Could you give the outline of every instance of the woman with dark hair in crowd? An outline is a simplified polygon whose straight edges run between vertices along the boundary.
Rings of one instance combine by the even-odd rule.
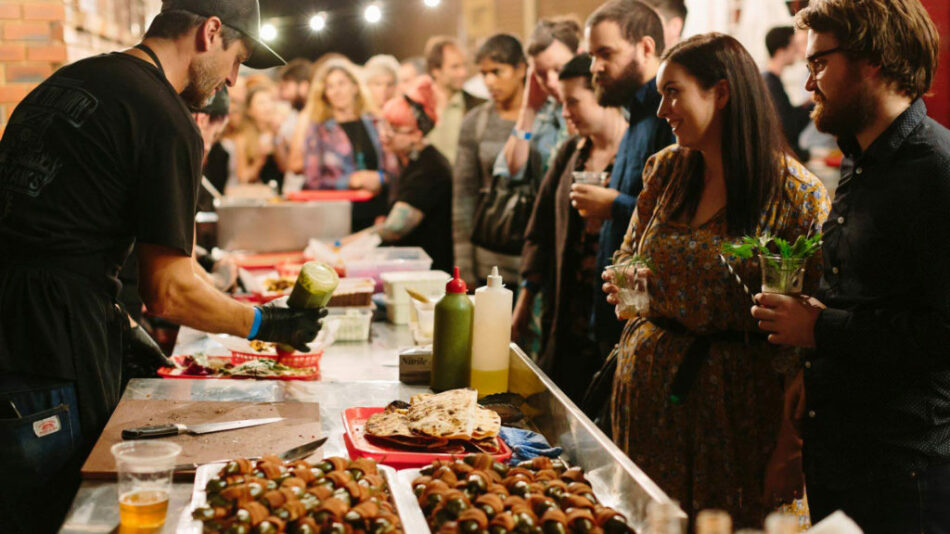
[[[307,104],[301,116],[310,120],[299,120],[292,145],[289,166],[293,172],[301,172],[306,176],[305,189],[345,189],[364,190],[374,193],[372,201],[353,203],[352,230],[359,230],[373,225],[377,217],[386,214],[387,204],[386,185],[399,169],[394,157],[383,149],[379,139],[379,119],[373,114],[376,110],[354,66],[348,60],[332,58],[321,65],[315,74]]]
[[[406,95],[400,95],[388,101],[382,109],[383,121],[380,126],[381,140],[386,149],[397,156],[403,169],[398,178],[394,204],[385,220],[368,230],[377,233],[386,245],[422,247],[433,260],[432,268],[451,272],[453,265],[453,251],[451,222],[452,170],[446,158],[426,140],[425,136],[431,131],[437,121],[436,98],[432,78],[423,74]]]
[[[509,136],[520,110],[527,66],[523,49],[517,38],[509,34],[496,34],[485,41],[476,53],[476,63],[490,93],[491,100],[471,110],[464,119],[461,128],[454,170],[453,191],[453,235],[455,246],[455,257],[465,279],[471,283],[486,278],[492,266],[497,265],[505,279],[517,281],[521,260],[517,257],[501,255],[473,246],[471,236],[479,191],[491,187],[493,165]]]
[[[643,173],[644,186],[616,263],[622,263],[636,253],[651,259],[653,269],[631,269],[626,283],[646,283],[650,300],[648,312],[628,319],[618,350],[612,405],[613,440],[669,495],[680,502],[690,518],[706,507],[728,510],[739,527],[759,526],[778,496],[775,484],[786,486],[801,470],[762,482],[784,458],[774,457],[783,410],[782,379],[796,371],[790,354],[768,344],[749,315],[751,300],[718,259],[723,242],[735,242],[744,235],[768,234],[790,240],[817,231],[829,211],[829,201],[822,184],[791,156],[766,88],[750,55],[737,40],[723,34],[705,34],[683,41],[664,54],[658,74],[658,90],[663,98],[657,114],[671,125],[678,142],[651,157]],[[729,259],[747,285],[757,289],[761,278],[757,260]],[[609,303],[617,304],[617,282],[609,270],[604,275]],[[817,284],[821,262],[810,261],[805,283],[812,290]]]
[[[592,86],[591,57],[583,52],[569,61],[560,71],[558,84],[563,106],[562,115],[578,134],[563,143],[541,184],[525,236],[521,274],[527,281],[519,294],[513,320],[513,337],[521,337],[528,326],[536,287],[553,288],[544,323],[552,325],[542,338],[540,366],[578,404],[595,371],[602,363],[596,343],[590,336],[590,320],[594,295],[599,285],[596,259],[601,220],[594,219],[572,207],[570,196],[576,171],[602,174],[595,187],[603,187],[607,185],[619,144],[628,125],[619,108],[600,106]]]

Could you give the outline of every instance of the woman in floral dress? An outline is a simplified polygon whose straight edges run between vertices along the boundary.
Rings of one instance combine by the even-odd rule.
[[[791,240],[818,229],[829,209],[829,200],[821,183],[790,156],[765,87],[748,52],[734,39],[718,33],[692,37],[669,50],[661,61],[657,85],[663,99],[657,115],[669,122],[679,142],[651,157],[643,173],[644,186],[617,261],[621,263],[636,253],[650,259],[653,269],[640,269],[629,278],[646,282],[650,299],[649,311],[628,321],[619,345],[611,410],[613,437],[617,444],[693,518],[700,509],[719,508],[730,512],[737,527],[759,527],[773,504],[765,495],[766,467],[773,453],[782,416],[784,374],[796,371],[787,353],[767,344],[749,314],[752,301],[718,258],[723,242],[733,242],[748,234],[769,234]],[[756,260],[728,259],[750,288],[757,289],[761,277]],[[689,349],[701,356],[694,380],[675,379]],[[610,272],[604,274],[609,303],[617,304],[617,287]],[[819,262],[811,260],[805,285],[817,286]],[[681,397],[677,404],[670,400],[673,391]]]

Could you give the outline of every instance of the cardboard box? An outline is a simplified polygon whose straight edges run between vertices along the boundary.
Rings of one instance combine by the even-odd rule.
[[[432,350],[432,345],[421,347],[415,347],[403,350],[399,352],[399,380],[404,383],[409,384],[423,384],[428,385],[431,380]]]

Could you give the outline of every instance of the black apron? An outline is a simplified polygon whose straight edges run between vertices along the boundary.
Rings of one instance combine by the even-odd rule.
[[[129,329],[128,315],[120,303],[118,273],[122,262],[131,249],[130,244],[121,250],[83,255],[55,256],[15,251],[13,256],[0,257],[0,471],[10,478],[0,488],[0,509],[5,532],[31,534],[57,531],[79,486],[79,470],[119,401],[123,353]],[[158,69],[163,72],[159,59],[146,45],[137,45],[154,60]]]

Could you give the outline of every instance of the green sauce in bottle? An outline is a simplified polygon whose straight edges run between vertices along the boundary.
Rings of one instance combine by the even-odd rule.
[[[339,283],[339,277],[334,269],[324,263],[312,261],[303,265],[287,302],[288,308],[299,309],[310,309],[324,307],[328,303]],[[289,354],[293,353],[295,349],[288,345],[278,345],[278,351]]]
[[[431,387],[435,392],[468,387],[469,383],[471,360],[472,330],[474,307],[467,295],[466,283],[460,278],[458,266],[454,268],[454,278],[446,285],[446,294],[435,307],[435,318],[433,340],[433,354],[431,380]]]

